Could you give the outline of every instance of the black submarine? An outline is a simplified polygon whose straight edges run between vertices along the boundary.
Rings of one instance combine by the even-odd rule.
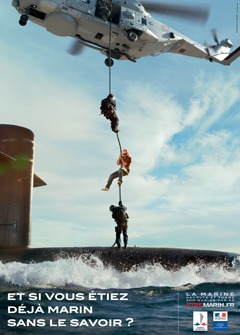
[[[32,263],[37,263],[47,261],[55,261],[59,259],[80,258],[88,264],[94,263],[91,256],[95,256],[99,258],[106,267],[111,266],[119,271],[129,271],[149,264],[154,265],[159,264],[168,270],[175,271],[184,266],[191,264],[202,266],[207,266],[211,264],[216,264],[230,270],[234,264],[234,260],[240,255],[234,253],[206,250],[194,250],[188,249],[131,247],[120,251],[110,247],[87,247],[41,248],[31,248],[31,227],[32,193],[33,187],[39,187],[47,184],[37,175],[33,172],[34,162],[34,135],[32,131],[26,128],[14,125],[1,124],[0,127],[0,182],[1,186],[0,199],[0,261],[3,263],[11,262]]]

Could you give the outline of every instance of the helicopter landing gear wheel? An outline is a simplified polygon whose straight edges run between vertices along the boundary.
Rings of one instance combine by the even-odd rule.
[[[19,23],[21,26],[25,26],[26,25],[28,20],[28,16],[26,15],[21,15],[19,22]]]
[[[106,58],[105,61],[105,65],[108,67],[112,67],[114,64],[114,62],[111,58],[109,61],[109,58]]]

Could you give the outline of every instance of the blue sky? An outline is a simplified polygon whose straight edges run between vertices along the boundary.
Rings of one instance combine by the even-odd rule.
[[[220,250],[239,252],[240,182],[240,137],[239,133],[240,105],[240,58],[228,67],[198,59],[171,54],[165,54],[160,56],[141,59],[134,63],[126,61],[116,61],[112,71],[112,91],[116,97],[120,122],[120,137],[123,148],[127,148],[133,159],[130,176],[124,178],[122,190],[123,203],[128,207],[129,221],[129,245]],[[1,123],[14,124],[29,128],[35,133],[35,171],[49,186],[34,189],[32,221],[32,246],[110,246],[114,240],[114,223],[108,209],[110,205],[118,203],[118,188],[115,182],[109,192],[102,192],[101,188],[105,185],[109,174],[116,170],[116,162],[119,152],[116,136],[111,130],[109,122],[98,114],[100,102],[108,93],[108,70],[104,63],[105,57],[94,50],[86,49],[80,57],[72,57],[66,51],[72,43],[70,38],[54,36],[31,22],[25,27],[18,25],[19,15],[8,0],[1,3],[0,8]],[[160,16],[154,17],[199,43],[213,42],[210,30],[217,27],[219,39],[229,38],[237,48],[240,43],[236,17],[237,1],[212,0],[210,17],[206,25],[202,26]]]

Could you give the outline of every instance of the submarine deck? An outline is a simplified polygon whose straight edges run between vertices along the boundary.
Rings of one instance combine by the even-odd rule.
[[[90,256],[95,256],[101,260],[106,267],[111,266],[117,270],[122,271],[126,271],[143,266],[147,264],[153,265],[158,263],[168,270],[177,270],[181,267],[191,264],[200,264],[198,265],[215,264],[222,265],[228,269],[232,267],[234,258],[236,258],[239,254],[217,251],[168,248],[131,247],[125,249],[119,250],[115,248],[107,247],[56,247],[54,248],[38,248],[16,249],[4,249],[0,250],[0,260],[4,263],[12,262],[31,263],[38,263],[46,261],[55,261],[60,259],[79,258],[90,265],[94,265],[94,258]]]

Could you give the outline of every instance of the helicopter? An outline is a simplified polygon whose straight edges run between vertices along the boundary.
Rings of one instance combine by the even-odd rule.
[[[70,36],[76,39],[69,53],[75,55],[81,53],[84,47],[89,47],[99,51],[106,56],[105,64],[110,68],[113,64],[113,59],[120,60],[128,60],[134,62],[142,57],[155,56],[168,52],[207,60],[225,65],[229,65],[240,56],[240,47],[230,53],[233,44],[229,39],[225,39],[219,42],[215,29],[213,35],[216,45],[210,45],[206,44],[202,45],[192,40],[173,29],[163,23],[153,19],[148,10],[159,13],[203,22],[207,20],[209,15],[208,7],[198,6],[160,4],[149,2],[150,1],[140,3],[136,0],[12,0],[12,4],[20,14],[19,24],[24,27],[29,20],[36,24],[46,28],[47,31],[58,36]]]

